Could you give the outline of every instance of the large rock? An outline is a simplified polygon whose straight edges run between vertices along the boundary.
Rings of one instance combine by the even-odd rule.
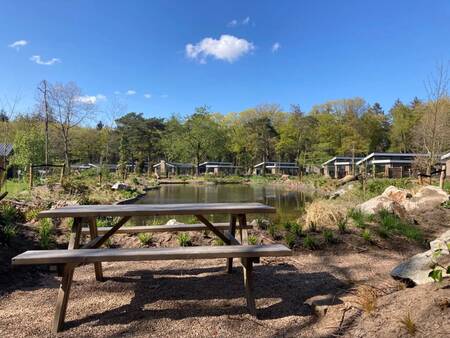
[[[112,185],[111,189],[114,190],[130,190],[130,186],[128,184],[120,182],[116,182],[116,183]]]
[[[357,208],[368,214],[374,214],[383,209],[384,209],[397,214],[401,217],[407,217],[411,214],[418,213],[422,213],[434,209],[449,199],[449,195],[444,191],[438,187],[430,186],[423,187],[414,195],[404,189],[400,189],[390,185],[382,194],[367,201],[359,205]]]
[[[449,199],[449,195],[443,190],[437,187],[433,186],[426,186],[422,188],[411,198],[402,203],[403,206],[407,212],[423,212],[431,210],[437,207]]]
[[[436,262],[444,266],[449,263],[449,257],[448,245],[450,245],[450,229],[438,238],[430,243],[431,249],[413,256],[400,264],[391,271],[391,276],[396,279],[404,280],[415,285],[420,285],[433,282],[433,279],[428,276],[432,269],[431,266]],[[443,249],[441,252],[441,256],[437,258],[434,254],[436,249]],[[449,276],[444,269],[443,276],[445,277]]]

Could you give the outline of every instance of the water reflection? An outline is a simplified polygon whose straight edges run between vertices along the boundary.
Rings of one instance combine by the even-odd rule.
[[[137,203],[145,204],[195,203],[239,202],[258,202],[273,206],[277,209],[277,213],[276,217],[280,219],[295,219],[299,217],[303,211],[303,208],[306,202],[311,201],[312,196],[299,190],[289,190],[280,185],[251,185],[241,184],[219,185],[200,185],[182,184],[180,185],[163,185],[157,190],[152,190],[142,199]],[[217,215],[211,218],[214,221],[225,221],[227,216]],[[189,218],[177,216],[177,220],[186,222],[191,220]],[[253,218],[259,215],[252,215]]]

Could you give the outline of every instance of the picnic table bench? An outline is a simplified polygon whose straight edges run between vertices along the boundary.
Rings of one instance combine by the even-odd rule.
[[[265,245],[245,245],[246,231],[249,227],[246,220],[246,214],[275,213],[275,208],[259,203],[205,203],[203,204],[166,204],[144,205],[95,205],[71,206],[40,212],[38,218],[73,218],[71,233],[67,250],[41,250],[27,251],[11,259],[13,265],[45,264],[55,264],[62,265],[62,278],[58,294],[53,327],[55,333],[62,330],[64,322],[74,270],[78,266],[85,264],[94,264],[95,276],[98,281],[104,281],[101,262],[132,261],[175,260],[227,258],[227,272],[232,273],[233,258],[239,258],[243,269],[244,283],[247,306],[250,313],[256,316],[256,307],[253,292],[253,281],[252,277],[253,263],[258,262],[261,257],[287,256],[291,254],[291,250],[281,244]],[[117,233],[157,232],[168,231],[201,231],[210,230],[226,244],[222,246],[207,246],[156,248],[110,249],[101,247],[111,236]],[[193,215],[202,223],[196,224],[184,224],[123,227],[132,217],[166,216],[167,215]],[[97,228],[96,221],[98,217],[119,217],[117,223],[110,227]],[[206,217],[212,214],[230,215],[229,223],[212,224]],[[90,240],[82,246],[81,239],[83,233],[90,235]],[[239,241],[235,236],[239,230]]]

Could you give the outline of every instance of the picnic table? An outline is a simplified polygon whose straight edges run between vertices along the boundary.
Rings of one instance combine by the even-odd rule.
[[[276,244],[270,245],[246,245],[246,231],[250,228],[247,223],[247,214],[259,214],[276,213],[275,208],[259,203],[189,203],[191,204],[117,205],[91,205],[69,206],[40,212],[37,218],[73,218],[71,233],[67,250],[46,250],[28,251],[17,256],[12,259],[13,265],[39,264],[62,265],[62,278],[58,294],[53,327],[54,332],[62,331],[75,267],[85,264],[94,264],[95,276],[98,281],[104,280],[101,262],[130,261],[173,260],[227,258],[227,272],[232,273],[233,258],[240,258],[240,262],[243,268],[244,282],[248,309],[252,315],[256,315],[256,307],[253,292],[253,282],[252,277],[253,263],[258,262],[260,257],[290,255],[291,251],[283,245]],[[203,246],[189,247],[116,249],[100,248],[115,233],[126,233],[172,231],[200,231],[209,230],[224,242],[225,246]],[[148,226],[122,227],[133,217],[169,216],[185,215],[193,215],[199,220],[200,224],[184,224]],[[117,217],[118,221],[110,227],[97,228],[97,219],[101,217]],[[209,215],[229,215],[229,223],[213,223],[208,220]],[[90,234],[90,239],[86,244],[81,244],[82,234]],[[236,231],[239,231],[240,238],[236,238]]]

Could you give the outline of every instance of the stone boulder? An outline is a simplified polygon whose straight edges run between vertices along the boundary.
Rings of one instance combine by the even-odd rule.
[[[391,272],[391,276],[396,279],[404,280],[415,285],[420,285],[433,282],[433,279],[428,276],[432,269],[431,266],[437,262],[446,267],[450,262],[450,257],[448,247],[450,244],[450,230],[448,230],[438,238],[430,243],[431,250],[429,250],[411,257],[394,268]],[[437,258],[435,254],[437,249],[441,249],[441,255]],[[449,275],[443,270],[443,277],[448,277]]]
[[[384,196],[380,195],[369,200],[357,206],[357,209],[367,214],[374,214],[378,212],[383,209],[385,209],[391,212],[394,212],[395,210],[400,208],[400,205],[389,198]]]
[[[407,212],[423,212],[431,210],[439,206],[445,202],[449,199],[449,195],[443,190],[437,187],[433,186],[426,186],[422,188],[411,198],[402,203],[403,206]]]
[[[128,184],[120,182],[117,182],[111,186],[111,189],[114,190],[130,190],[130,186]]]
[[[401,204],[408,200],[408,199],[412,197],[411,193],[408,191],[404,189],[398,188],[394,186],[390,186],[385,189],[385,191],[380,195],[387,198],[397,203]]]
[[[179,222],[175,219],[171,219],[167,221],[166,224],[167,225],[174,225],[183,224]]]

